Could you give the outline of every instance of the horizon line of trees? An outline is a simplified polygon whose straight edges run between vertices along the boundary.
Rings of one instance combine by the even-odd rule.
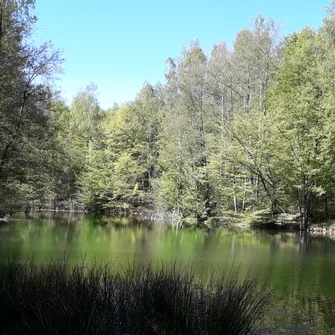
[[[260,16],[254,19],[250,27],[239,32],[231,50],[223,43],[214,46],[210,55],[206,56],[197,41],[193,41],[176,59],[167,59],[166,82],[154,86],[146,82],[134,101],[106,110],[100,109],[97,98],[97,87],[91,83],[75,96],[69,107],[51,90],[50,79],[59,69],[62,56],[47,43],[38,48],[29,44],[27,38],[36,19],[30,14],[34,2],[3,0],[0,4],[0,50],[2,62],[0,66],[1,85],[0,90],[0,210],[33,206],[62,206],[68,209],[83,208],[99,211],[110,211],[119,208],[145,206],[176,213],[182,219],[192,218],[196,223],[201,223],[211,217],[233,212],[254,215],[261,213],[300,212],[302,220],[302,227],[307,228],[310,219],[325,218],[334,216],[335,151],[335,21],[334,2],[330,5],[322,26],[317,31],[307,27],[280,40],[278,27],[274,21]]]

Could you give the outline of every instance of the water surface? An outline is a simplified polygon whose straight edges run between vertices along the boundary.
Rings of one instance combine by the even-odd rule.
[[[241,277],[247,276],[250,271],[274,290],[273,307],[262,329],[263,334],[335,334],[335,240],[330,236],[315,236],[294,232],[274,232],[220,229],[214,230],[183,230],[167,229],[157,224],[133,219],[62,213],[36,213],[31,220],[16,220],[0,226],[0,262],[4,264],[10,256],[18,256],[24,259],[34,256],[35,260],[42,263],[51,258],[63,257],[65,252],[72,263],[80,263],[82,259],[102,261],[116,261],[117,266],[143,262],[171,262],[175,261],[191,263],[196,273],[205,270],[209,273],[214,269],[218,275],[232,263],[240,268]]]

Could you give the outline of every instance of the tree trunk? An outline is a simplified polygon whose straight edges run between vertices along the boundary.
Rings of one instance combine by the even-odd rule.
[[[303,200],[300,206],[301,221],[300,222],[300,229],[303,230],[307,231],[308,229],[309,223],[310,205],[310,200],[309,202],[310,197],[305,193],[304,192],[303,199]]]
[[[300,230],[304,230],[307,231],[308,227],[309,220],[308,218],[308,214],[306,210],[302,210],[301,213],[301,217]]]

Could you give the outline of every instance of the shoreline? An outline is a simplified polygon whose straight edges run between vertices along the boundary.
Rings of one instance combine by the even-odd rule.
[[[182,224],[176,220],[176,218],[169,219],[168,217],[160,216],[157,220],[158,212],[151,209],[146,208],[139,211],[129,211],[126,213],[118,214],[96,212],[85,210],[48,209],[42,208],[44,209],[35,209],[28,213],[25,218],[15,218],[10,215],[0,218],[0,225],[8,223],[12,221],[23,221],[35,219],[30,214],[39,213],[57,213],[103,215],[114,217],[120,217],[137,218],[150,221],[155,224],[164,225],[167,227],[172,227],[178,229],[183,229],[187,230],[192,229],[205,229],[209,230],[221,228],[260,230],[287,232],[304,232],[297,223],[288,225],[279,224],[274,221],[266,223],[261,222],[252,224],[247,222],[236,222],[233,217],[229,218],[228,216],[221,220],[217,217],[212,217],[200,225],[194,224],[189,224],[187,221]],[[315,235],[330,236],[335,235],[335,226],[327,227],[320,225],[320,223],[316,223],[311,225],[306,232]],[[15,212],[18,213],[25,213],[23,212]]]
[[[18,221],[31,220],[34,213],[64,213],[71,214],[98,215],[104,215],[112,217],[121,217],[136,218],[151,221],[152,223],[174,228],[179,229],[204,229],[208,230],[220,228],[225,228],[276,231],[305,231],[300,228],[300,213],[282,213],[278,215],[274,215],[268,212],[260,215],[256,212],[247,214],[243,213],[226,212],[218,216],[213,216],[198,224],[194,218],[181,218],[176,211],[169,211],[165,209],[152,209],[152,207],[143,206],[133,207],[118,207],[111,210],[103,211],[94,211],[87,209],[74,209],[58,208],[54,209],[44,208],[30,208],[30,211],[19,211],[11,213],[1,212],[4,217],[0,217],[0,225],[6,224],[11,221]],[[335,225],[330,220],[322,222],[311,223],[306,232],[315,235],[335,235]],[[14,218],[13,215],[24,212],[25,217]]]

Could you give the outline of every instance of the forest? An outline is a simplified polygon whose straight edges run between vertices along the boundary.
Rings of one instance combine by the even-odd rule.
[[[109,212],[138,210],[147,208],[176,216],[179,220],[200,224],[211,218],[230,214],[256,218],[266,214],[300,213],[302,225],[305,230],[311,221],[331,219],[335,213],[335,2],[330,4],[322,26],[317,30],[307,27],[291,35],[282,37],[277,23],[261,16],[254,18],[249,26],[238,33],[231,47],[223,42],[213,46],[209,55],[203,51],[198,40],[193,41],[176,56],[166,59],[165,82],[156,84],[145,83],[135,99],[104,111],[98,104],[98,89],[94,83],[90,83],[77,93],[68,106],[62,99],[60,93],[55,91],[54,80],[61,71],[63,59],[62,52],[48,42],[36,46],[32,37],[37,19],[34,14],[34,1],[0,0],[0,213],[39,208]]]

